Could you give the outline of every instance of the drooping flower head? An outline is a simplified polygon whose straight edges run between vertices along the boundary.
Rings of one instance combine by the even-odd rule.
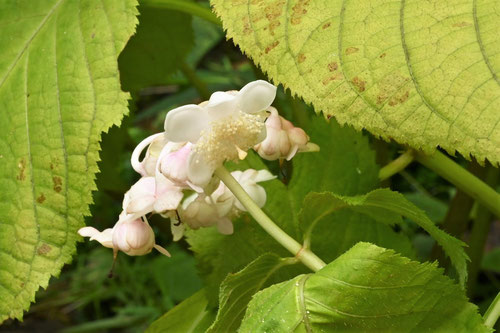
[[[276,87],[264,81],[260,80],[249,83],[238,92],[217,92],[212,95],[208,102],[197,105],[187,105],[173,110],[168,113],[165,122],[165,135],[168,140],[174,142],[190,142],[194,145],[188,157],[187,170],[187,175],[191,183],[202,187],[209,182],[216,168],[220,166],[227,160],[234,160],[246,157],[246,151],[264,139],[266,134],[264,124],[265,116],[260,112],[267,109],[274,100],[276,93]]]

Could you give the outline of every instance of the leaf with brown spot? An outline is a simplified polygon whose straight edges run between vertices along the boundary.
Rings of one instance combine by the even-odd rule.
[[[383,0],[364,1],[318,0],[292,0],[285,3],[272,1],[257,5],[248,2],[236,4],[231,0],[211,0],[214,9],[222,21],[228,35],[275,83],[283,85],[312,105],[317,112],[335,116],[341,124],[348,123],[360,130],[365,128],[375,135],[431,153],[439,146],[453,154],[457,151],[466,157],[473,156],[480,161],[487,159],[494,164],[500,163],[500,63],[500,18],[500,2],[466,2],[457,0],[441,1],[405,1],[390,3]],[[260,17],[272,13],[273,29],[265,30],[268,25],[256,24],[252,33],[245,33],[242,23],[247,18]],[[333,76],[328,65],[337,62],[341,76]],[[301,64],[297,61],[299,54],[307,54],[307,61]],[[283,45],[269,50],[279,40]],[[272,5],[273,11],[264,8]]]

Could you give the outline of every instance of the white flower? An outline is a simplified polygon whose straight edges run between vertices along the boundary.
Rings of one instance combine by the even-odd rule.
[[[267,134],[266,138],[261,143],[257,144],[254,148],[261,157],[267,160],[272,160],[283,159],[290,160],[298,152],[315,151],[319,151],[319,147],[315,144],[309,142],[309,138],[305,132],[300,128],[296,127],[289,121],[280,116],[275,108],[271,107],[269,109],[271,113],[265,123]]]
[[[134,170],[143,176],[154,176],[158,158],[160,155],[167,142],[165,138],[164,133],[158,133],[148,137],[138,144],[138,145],[134,150],[132,154],[131,160],[131,164]],[[139,158],[142,152],[148,146],[144,159],[140,162]]]
[[[90,237],[90,240],[96,240],[104,246],[114,250],[114,255],[116,256],[117,251],[121,251],[131,256],[144,255],[150,252],[154,248],[166,256],[170,256],[167,250],[155,243],[155,237],[152,229],[147,222],[140,219],[118,221],[113,228],[108,228],[101,232],[92,227],[86,227],[82,228],[77,232],[84,237]]]
[[[176,210],[183,196],[182,188],[178,187],[162,175],[157,173],[156,177],[143,177],[126,192],[124,197],[123,204],[124,218],[129,219],[134,219],[152,212],[161,213],[171,210]]]
[[[276,87],[264,81],[260,80],[249,83],[238,92],[216,92],[210,97],[209,101],[200,105],[186,105],[173,110],[167,114],[165,122],[165,135],[168,140],[174,142],[190,142],[194,144],[188,158],[187,176],[192,183],[202,187],[208,184],[216,168],[220,166],[225,160],[234,160],[246,157],[246,151],[261,141],[265,138],[265,127],[263,123],[263,117],[257,113],[267,109],[274,100],[276,93]]]
[[[194,229],[216,225],[219,231],[223,234],[233,234],[233,225],[230,218],[239,215],[239,211],[247,211],[230,190],[220,181],[219,187],[210,195],[195,193],[185,199],[182,204],[180,212],[182,221]],[[244,171],[235,171],[231,173],[259,207],[263,207],[266,201],[266,192],[257,182],[267,181],[276,178],[269,171],[248,169]]]

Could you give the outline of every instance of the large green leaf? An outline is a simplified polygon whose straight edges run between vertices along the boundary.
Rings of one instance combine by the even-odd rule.
[[[318,142],[322,150],[317,153],[298,154],[293,160],[293,174],[287,187],[278,180],[262,183],[267,193],[267,202],[264,209],[280,227],[297,240],[302,239],[302,233],[299,227],[299,215],[305,195],[310,191],[331,191],[344,195],[362,195],[378,186],[378,168],[375,162],[374,152],[370,150],[367,138],[348,127],[340,127],[334,120],[329,124],[323,119],[316,117],[308,131],[313,142]],[[220,235],[215,229],[201,229],[189,233],[188,241],[196,254],[201,272],[209,286],[207,293],[210,300],[214,302],[218,299],[215,293],[227,274],[239,271],[253,260],[266,252],[274,253],[280,256],[291,256],[288,252],[282,247],[248,216],[244,216],[235,222],[235,234],[228,236]],[[376,223],[368,216],[355,212],[340,212],[322,221],[323,225],[318,225],[313,236],[319,238],[315,245],[315,252],[327,262],[332,260],[360,241],[366,241],[394,249],[409,256],[413,255],[411,245],[406,237],[393,231],[391,227],[380,223]],[[274,274],[275,282],[282,281],[302,272],[298,267],[284,267]],[[239,170],[249,167],[262,170],[265,166],[254,154],[249,154],[247,161],[236,166]]]
[[[282,259],[274,254],[264,254],[252,262],[242,270],[234,274],[228,275],[221,285],[219,305],[219,309],[214,323],[206,333],[225,332],[235,332],[240,325],[248,304],[255,293],[268,284],[270,276],[283,266],[294,262],[286,259]]]
[[[446,1],[432,0],[428,1],[410,0],[395,1],[287,0],[253,1],[239,0],[211,0],[215,10],[222,20],[228,36],[267,73],[277,83],[281,83],[329,116],[334,115],[340,123],[349,123],[358,129],[365,128],[376,135],[431,152],[438,145],[451,152],[457,150],[466,157],[472,154],[479,160],[487,158],[494,163],[500,162],[500,36],[500,2],[492,0],[474,1],[454,0]]]
[[[155,321],[151,325],[146,331],[147,333],[166,332],[200,333],[205,332],[214,319],[214,315],[211,311],[207,310],[207,300],[203,288],[182,302]]]
[[[91,191],[95,189],[94,179],[97,168],[100,135],[113,124],[119,124],[127,109],[128,94],[121,91],[116,58],[136,27],[136,0],[71,1],[65,0],[26,1],[2,1],[0,5],[0,23],[2,30],[0,37],[0,126],[0,218],[0,322],[9,317],[21,318],[23,310],[27,308],[39,287],[46,287],[50,276],[58,274],[63,264],[69,262],[75,250],[78,228],[83,226],[83,215],[88,214],[88,205],[92,200]]]
[[[367,243],[358,243],[357,245],[315,274],[301,275],[289,281],[272,286],[256,294],[249,305],[239,332],[343,332],[347,331],[362,332],[368,331],[381,332],[490,332],[484,325],[475,305],[468,302],[464,292],[438,269],[435,264],[414,262],[393,252]]]
[[[468,258],[463,248],[464,243],[441,230],[429,219],[425,213],[406,199],[402,194],[385,189],[377,189],[365,195],[360,196],[348,197],[336,195],[328,192],[320,193],[309,193],[304,200],[303,209],[300,216],[300,226],[305,235],[312,234],[317,223],[329,215],[343,209],[349,209],[370,217],[378,222],[392,225],[396,223],[402,223],[401,217],[409,218],[415,222],[432,236],[443,248],[457,271],[461,285],[465,284],[467,277],[467,262]],[[311,248],[314,250],[314,241]]]

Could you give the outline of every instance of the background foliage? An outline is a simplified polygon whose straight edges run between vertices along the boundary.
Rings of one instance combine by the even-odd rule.
[[[346,200],[355,206],[364,195],[382,186],[403,193],[395,200],[413,213],[343,209],[320,215],[311,234],[312,249],[330,265],[316,274],[286,258],[290,256],[246,214],[235,221],[235,234],[226,237],[209,228],[188,233],[187,239],[172,245],[168,221],[152,218],[158,243],[168,246],[172,259],[152,254],[137,259],[120,255],[112,278],[107,278],[112,259],[111,252],[88,242],[78,244],[78,255],[45,290],[40,290],[24,321],[8,320],[0,331],[61,330],[65,332],[128,331],[206,331],[235,330],[243,320],[242,331],[283,329],[283,324],[261,315],[266,309],[303,329],[320,327],[325,320],[336,327],[389,329],[383,316],[392,317],[393,329],[484,330],[474,304],[469,303],[455,281],[465,282],[465,256],[457,240],[443,240],[455,255],[453,267],[427,231],[437,235],[435,224],[460,239],[470,243],[471,225],[485,210],[469,198],[467,205],[457,199],[464,195],[434,173],[416,164],[381,184],[378,177],[380,167],[398,154],[402,146],[378,140],[378,135],[429,150],[437,146],[496,162],[500,160],[497,118],[496,48],[493,22],[500,9],[483,4],[420,8],[419,16],[413,2],[370,6],[312,1],[260,1],[251,2],[215,0],[213,4],[233,40],[270,75],[330,117],[315,117],[312,108],[280,86],[275,105],[286,118],[301,126],[322,149],[318,154],[301,154],[284,165],[261,161],[255,154],[232,168],[268,168],[279,178],[263,184],[269,196],[264,210],[295,239],[302,241],[312,214],[331,208],[330,200]],[[228,40],[204,1],[143,1],[136,10],[134,1],[107,0],[96,2],[44,1],[28,8],[0,8],[0,21],[10,28],[0,35],[2,54],[0,61],[0,162],[0,237],[0,316],[20,317],[40,286],[46,287],[51,274],[56,275],[74,252],[75,234],[88,210],[98,162],[99,170],[88,223],[101,230],[114,224],[120,211],[122,196],[137,176],[128,165],[132,148],[146,136],[162,130],[165,113],[178,105],[201,102],[213,91],[235,89],[265,75]],[[473,258],[478,270],[469,277],[468,295],[482,314],[500,287],[499,221],[494,218],[482,257]],[[458,162],[482,178],[491,170],[457,157]],[[461,214],[462,230],[450,230],[453,208],[470,208]],[[127,114],[127,97],[118,86],[130,92],[128,117],[102,137],[100,162],[98,156],[100,135]],[[312,207],[311,195],[323,196],[327,202]],[[376,307],[390,292],[393,302],[380,309]],[[338,298],[323,301],[325,287]],[[282,299],[287,306],[279,310],[271,304]],[[191,4],[201,11],[194,17],[188,13]],[[426,36],[432,51],[417,42]],[[439,259],[441,268],[423,262]],[[293,295],[303,295],[303,303],[295,303]],[[354,130],[364,127],[377,136]],[[363,320],[352,321],[350,315],[363,316]],[[138,27],[133,35],[138,10]],[[415,300],[414,308],[404,306]],[[292,310],[286,318],[283,309]],[[337,121],[355,126],[340,126]]]

